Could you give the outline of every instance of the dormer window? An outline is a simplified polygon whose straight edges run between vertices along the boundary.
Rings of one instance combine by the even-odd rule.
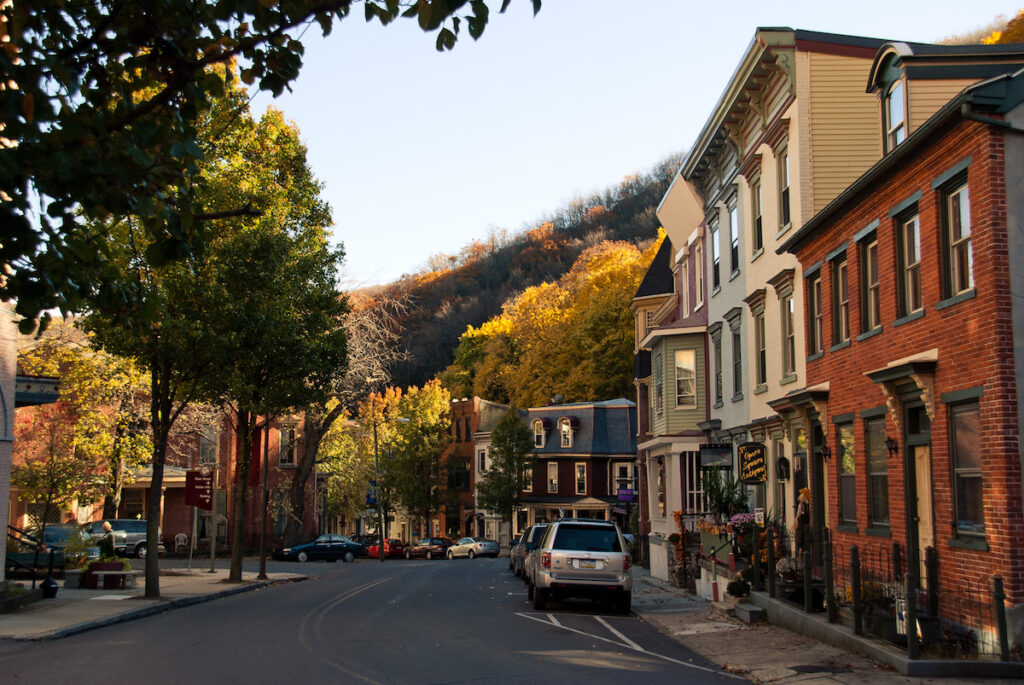
[[[563,417],[558,420],[558,430],[561,437],[561,448],[571,448],[573,445],[573,437],[578,425],[578,421],[573,417]]]
[[[906,139],[906,110],[905,93],[903,81],[897,80],[889,89],[885,98],[884,106],[886,134],[886,152],[891,151]]]
[[[531,424],[534,437],[534,447],[539,448],[544,448],[546,441],[546,435],[550,424],[548,419],[534,419]],[[548,422],[547,426],[544,424]]]

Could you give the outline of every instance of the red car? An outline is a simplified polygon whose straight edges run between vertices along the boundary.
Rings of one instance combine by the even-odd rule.
[[[398,539],[386,539],[384,543],[384,552],[385,558],[400,558],[404,557],[405,547],[405,543]],[[375,542],[367,547],[367,557],[380,559],[379,542]]]

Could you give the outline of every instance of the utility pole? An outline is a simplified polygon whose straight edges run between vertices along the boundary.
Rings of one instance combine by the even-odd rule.
[[[381,474],[379,464],[379,452],[378,441],[377,420],[374,419],[373,424],[374,444],[376,481],[376,501],[378,513],[378,523],[379,543],[378,548],[379,558],[381,563],[385,562],[384,544],[385,546],[384,525],[384,518],[381,495]]]
[[[264,414],[264,423],[263,462],[262,485],[263,513],[262,514],[260,544],[260,554],[259,571],[257,579],[262,580],[267,580],[266,569],[266,546],[268,527],[268,511],[269,505],[268,474],[269,426],[269,415]]]

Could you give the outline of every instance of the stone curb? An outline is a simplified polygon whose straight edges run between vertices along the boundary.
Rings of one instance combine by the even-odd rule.
[[[95,629],[130,621],[175,609],[182,608],[260,589],[277,584],[298,582],[309,579],[309,575],[275,580],[256,581],[212,593],[192,595],[164,601],[153,605],[139,608],[104,618],[77,624],[42,635],[35,635],[31,637],[12,637],[8,639],[30,642],[40,642],[64,638]]]

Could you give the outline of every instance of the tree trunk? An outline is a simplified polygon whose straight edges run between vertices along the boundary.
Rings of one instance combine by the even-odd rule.
[[[308,407],[303,420],[302,453],[289,488],[290,508],[291,515],[288,517],[283,541],[286,546],[297,544],[303,535],[305,516],[305,495],[308,482],[314,472],[320,445],[325,434],[330,427],[343,413],[343,407],[339,404],[325,416],[321,417],[318,411]]]
[[[170,428],[171,402],[169,390],[170,370],[154,362],[151,366],[151,386],[150,419],[154,442],[151,481],[146,509],[147,523],[147,557],[145,561],[145,598],[156,599],[160,598],[159,575],[159,537],[162,494],[162,482],[167,446],[167,440]]]
[[[236,481],[234,486],[231,540],[231,557],[229,577],[230,581],[238,582],[242,581],[242,564],[244,552],[248,481],[251,463],[252,431],[253,415],[247,410],[239,410],[236,419],[236,430],[242,439],[240,448],[236,457]]]

